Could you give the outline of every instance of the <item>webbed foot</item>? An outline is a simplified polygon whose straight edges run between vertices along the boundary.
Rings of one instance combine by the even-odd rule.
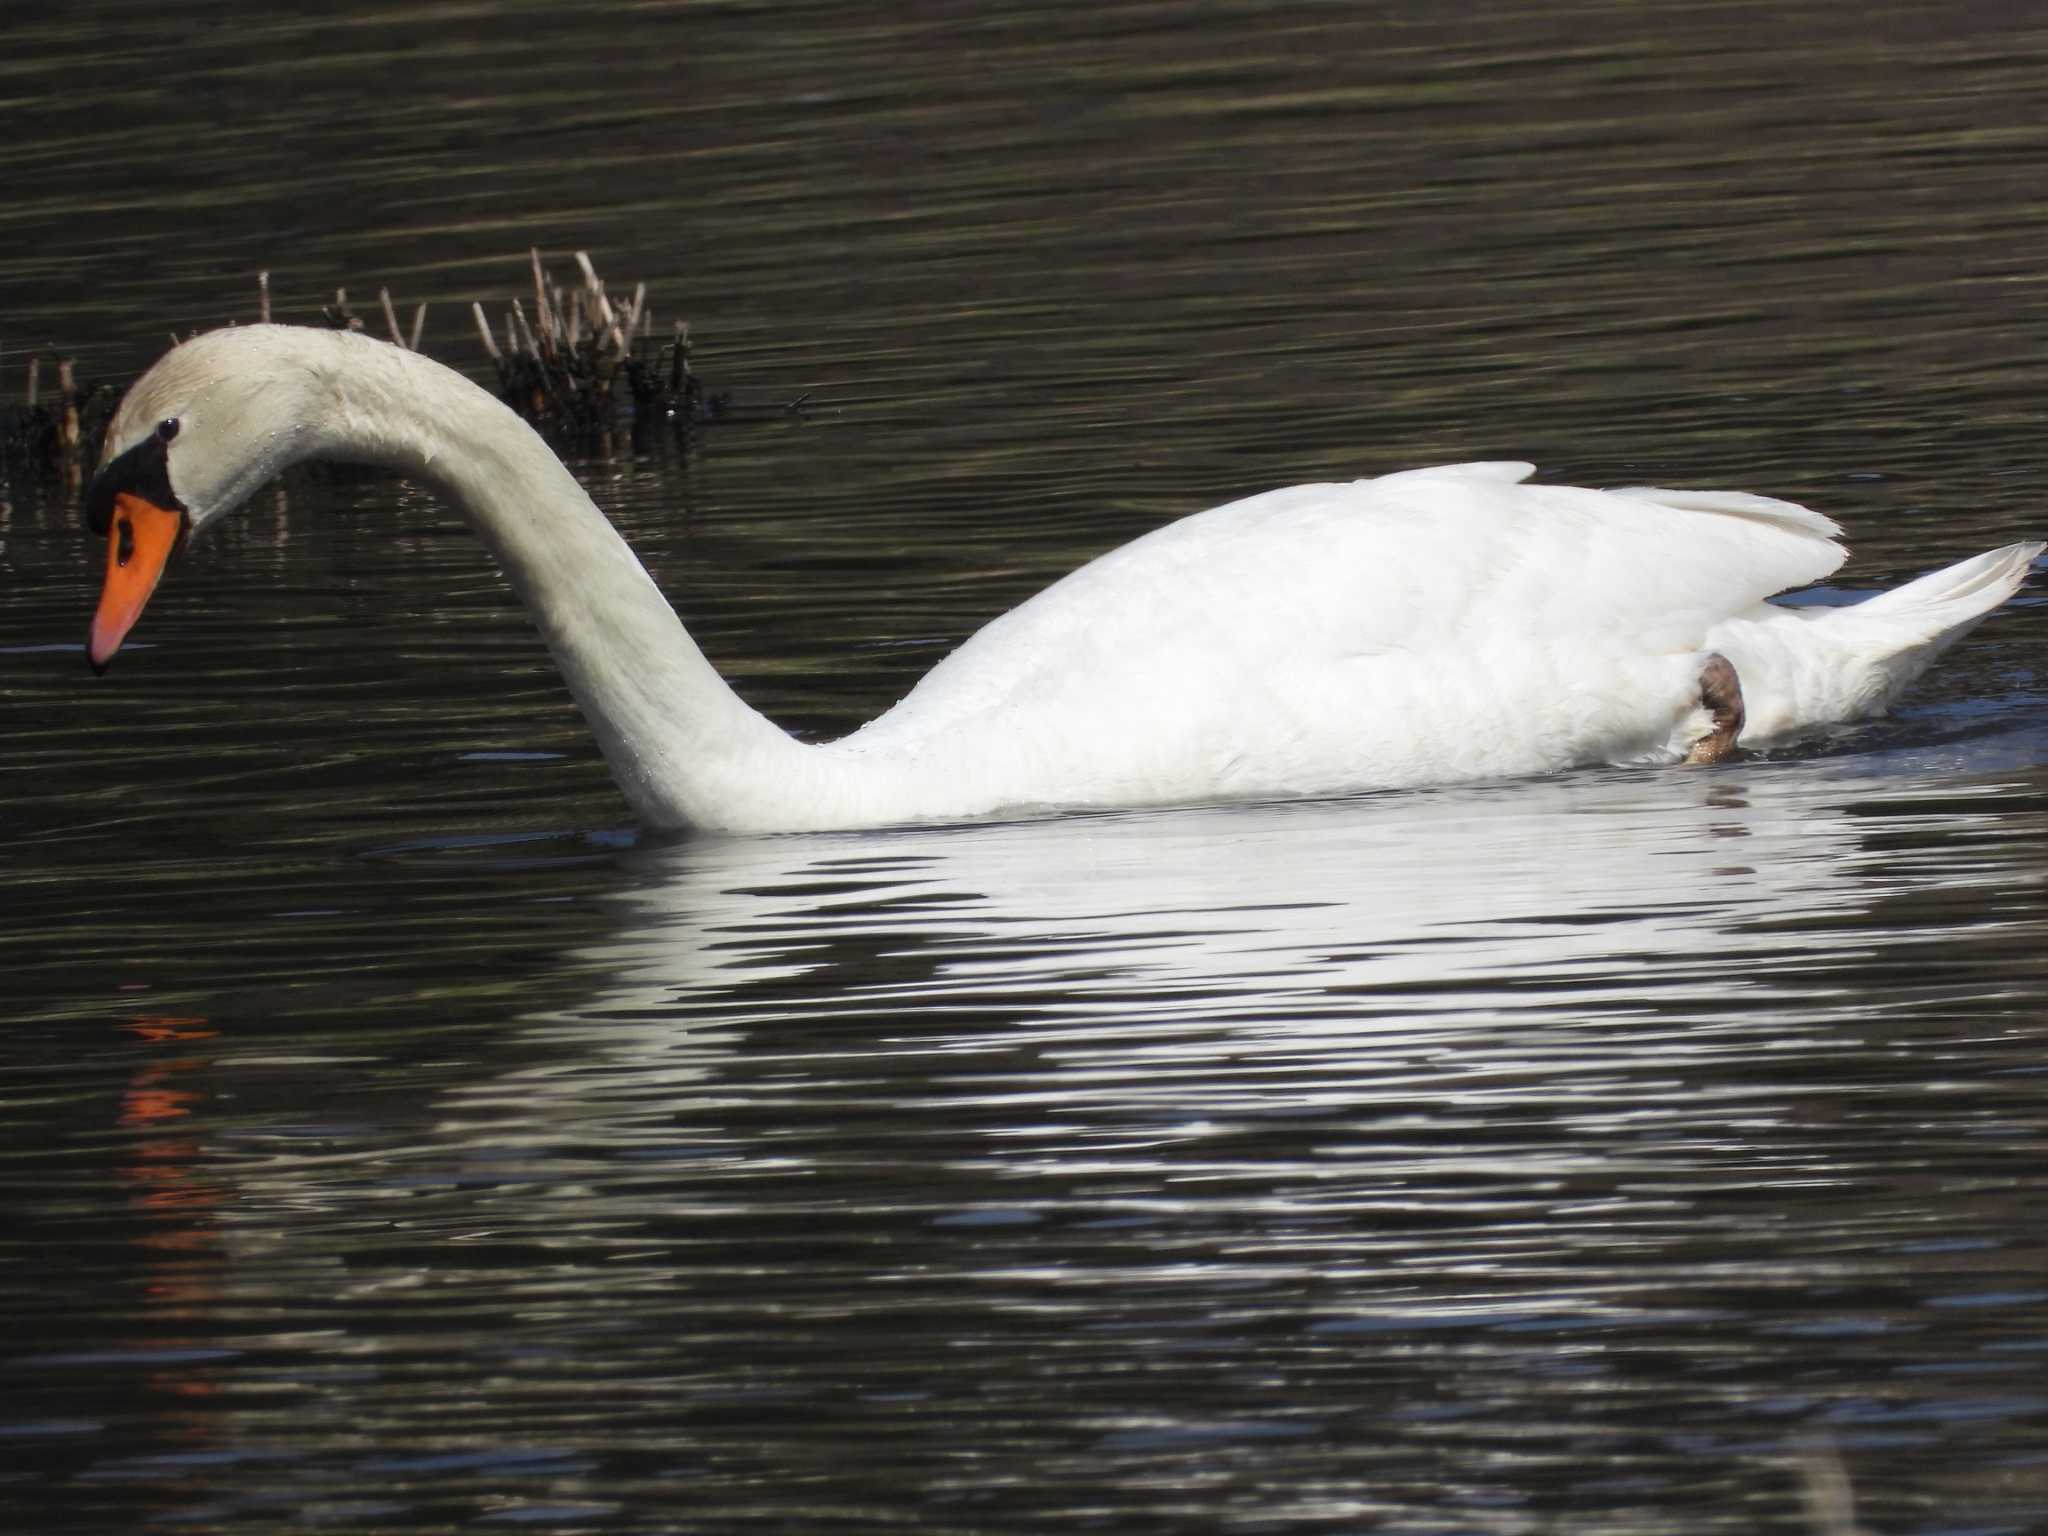
[[[1684,760],[1687,764],[1710,764],[1726,760],[1735,754],[1737,740],[1745,721],[1745,710],[1739,677],[1733,665],[1720,653],[1712,653],[1707,658],[1699,678],[1699,702],[1710,714],[1715,729],[1692,745]]]

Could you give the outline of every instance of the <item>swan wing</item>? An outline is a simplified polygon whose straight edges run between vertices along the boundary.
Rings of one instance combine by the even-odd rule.
[[[1165,527],[1091,562],[972,636],[890,711],[827,753],[866,761],[890,785],[914,784],[915,805],[975,814],[1053,806],[1120,806],[1305,795],[1539,773],[1597,761],[1668,760],[1712,728],[1700,704],[1700,673],[1711,627],[1778,590],[1826,575],[1844,557],[1826,520],[1787,503],[1664,492],[1611,493],[1525,483],[1526,465],[1415,470],[1351,484],[1298,486],[1230,504]]]
[[[873,743],[957,729],[972,717],[1059,700],[1063,709],[1088,699],[1112,713],[1147,697],[1232,692],[1232,683],[1286,688],[1363,657],[1423,659],[1502,644],[1696,652],[1713,624],[1775,593],[1828,575],[1844,558],[1833,522],[1800,506],[1755,495],[1641,489],[1611,492],[1526,484],[1529,464],[1460,464],[1347,483],[1303,485],[1234,502],[1163,527],[1087,564],[976,633],[863,734]]]

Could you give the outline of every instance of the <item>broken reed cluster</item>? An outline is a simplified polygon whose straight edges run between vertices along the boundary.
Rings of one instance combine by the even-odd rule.
[[[615,306],[585,252],[574,253],[582,283],[566,292],[552,281],[536,250],[531,252],[534,312],[530,319],[517,297],[503,319],[504,340],[501,347],[480,303],[471,306],[477,332],[498,371],[501,397],[531,423],[569,439],[593,443],[610,437],[621,383],[633,403],[636,432],[648,421],[671,418],[691,423],[724,410],[724,397],[707,397],[690,365],[688,325],[676,321],[670,340],[656,344],[644,284],[636,284],[631,301]]]
[[[615,304],[585,251],[574,253],[582,283],[564,290],[545,269],[537,249],[530,251],[533,312],[517,297],[502,318],[502,343],[479,302],[470,305],[477,333],[498,374],[500,397],[547,436],[582,447],[608,449],[621,400],[631,400],[636,442],[651,424],[665,419],[693,423],[724,412],[727,397],[707,395],[691,367],[688,325],[677,321],[668,340],[656,342],[644,283],[636,284],[631,301]],[[379,303],[390,341],[417,351],[427,306],[416,308],[409,332],[402,332],[388,290],[379,290]],[[344,289],[322,313],[330,326],[363,329],[363,322],[349,310]]]
[[[688,327],[677,321],[669,337],[657,342],[643,284],[636,284],[630,303],[615,304],[585,251],[574,254],[581,281],[566,290],[554,282],[535,249],[531,254],[534,313],[517,297],[503,318],[503,341],[495,334],[480,302],[470,305],[478,334],[497,371],[500,398],[554,442],[580,450],[610,452],[619,406],[630,401],[633,444],[644,447],[650,429],[667,420],[687,426],[725,413],[730,398],[707,393],[691,367]],[[59,475],[75,486],[84,466],[94,463],[123,390],[107,384],[78,384],[72,359],[39,352],[29,359],[27,395],[22,405],[0,410],[0,474]],[[427,306],[419,305],[403,331],[388,289],[379,289],[379,309],[391,344],[419,351]],[[334,302],[321,308],[322,323],[337,329],[367,330],[364,320],[351,309],[345,289],[337,289]],[[272,321],[268,271],[258,274],[259,321]],[[57,389],[53,398],[43,388],[46,363],[56,370]]]

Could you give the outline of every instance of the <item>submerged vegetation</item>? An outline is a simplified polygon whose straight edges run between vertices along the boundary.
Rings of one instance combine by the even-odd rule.
[[[479,301],[470,305],[476,331],[496,371],[500,398],[558,446],[580,452],[611,453],[622,416],[635,449],[647,446],[650,434],[664,423],[686,428],[728,414],[731,396],[707,391],[691,367],[688,325],[678,321],[658,339],[643,282],[623,304],[613,301],[586,252],[574,253],[580,282],[562,288],[533,249],[531,256],[533,314],[518,297],[503,315],[501,341]],[[0,475],[60,479],[75,489],[99,455],[104,435],[124,390],[102,381],[79,382],[73,359],[41,349],[28,357],[26,393],[20,405],[0,408]],[[419,304],[404,329],[387,288],[378,290],[378,308],[384,334],[393,345],[420,351],[428,306]],[[350,305],[346,289],[339,289],[315,322],[333,328],[377,332]],[[273,321],[268,271],[258,274],[258,321]]]

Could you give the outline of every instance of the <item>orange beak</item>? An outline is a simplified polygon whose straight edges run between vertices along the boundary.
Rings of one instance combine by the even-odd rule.
[[[86,656],[96,673],[103,672],[146,606],[182,533],[185,519],[181,513],[164,509],[139,496],[126,492],[116,495],[109,527],[105,577],[100,601],[89,631]]]

